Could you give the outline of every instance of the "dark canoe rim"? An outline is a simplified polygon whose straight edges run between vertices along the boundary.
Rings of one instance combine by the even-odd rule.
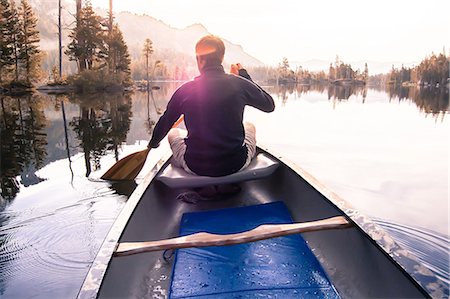
[[[326,187],[310,174],[294,163],[281,155],[275,153],[266,147],[259,144],[258,149],[280,161],[287,167],[291,169],[306,181],[324,196],[355,223],[362,233],[366,234],[377,246],[381,248],[388,258],[392,259],[404,273],[405,275],[410,277],[412,282],[416,284],[419,288],[423,289],[425,294],[433,298],[443,298],[445,293],[445,284],[440,280],[427,268],[418,261],[416,257],[398,245],[390,235],[366,216],[362,214],[341,197]],[[131,216],[142,196],[157,174],[171,157],[171,151],[169,150],[162,154],[160,160],[155,163],[150,171],[136,188],[128,200],[111,228],[104,241],[87,274],[78,294],[77,298],[81,299],[90,298],[96,298],[116,246]]]

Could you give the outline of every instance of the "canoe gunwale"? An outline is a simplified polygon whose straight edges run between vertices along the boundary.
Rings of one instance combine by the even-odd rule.
[[[125,204],[123,208],[114,222],[104,240],[87,274],[79,292],[77,298],[96,298],[106,272],[108,266],[112,258],[118,242],[124,231],[127,224],[144,193],[155,177],[171,156],[171,151],[169,150],[162,154],[162,158],[153,165],[150,171],[138,185]]]
[[[353,225],[367,236],[376,246],[380,247],[384,254],[394,262],[411,280],[422,291],[425,296],[433,298],[444,298],[444,291],[447,286],[440,280],[413,255],[402,247],[393,239],[391,235],[365,215],[361,213],[355,208],[350,203],[328,188],[308,172],[287,158],[273,150],[258,143],[258,147],[283,163],[306,181],[310,185],[320,193],[347,217],[357,225]]]

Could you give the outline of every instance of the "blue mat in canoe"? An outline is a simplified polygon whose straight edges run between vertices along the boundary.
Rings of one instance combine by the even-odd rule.
[[[178,250],[175,258],[169,298],[340,298],[321,266],[310,250],[303,238],[299,235],[292,235],[238,245],[182,249]],[[212,211],[187,213],[183,215],[180,227],[180,236],[204,231],[221,234],[230,233],[236,233],[252,229],[262,224],[292,223],[292,219],[288,210],[282,202],[277,202],[246,207],[232,208]]]

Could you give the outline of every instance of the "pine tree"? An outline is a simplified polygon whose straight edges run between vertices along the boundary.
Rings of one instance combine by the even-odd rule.
[[[147,87],[147,91],[149,88],[149,59],[150,55],[154,52],[152,44],[153,44],[151,40],[148,38],[147,38],[144,43],[143,53],[145,58],[146,58],[146,73]]]
[[[80,10],[79,21],[69,36],[72,40],[65,52],[69,57],[70,60],[77,61],[79,70],[80,71],[87,69],[93,69],[95,63],[100,61],[103,58],[106,51],[104,43],[103,30],[101,23],[101,18],[97,15],[95,13],[89,1],[86,6]]]
[[[113,73],[120,73],[120,72],[130,74],[130,66],[131,60],[128,52],[128,48],[126,44],[122,33],[117,24],[116,23],[113,27],[109,44],[110,44],[110,50],[108,54],[111,59],[112,69],[111,67]]]
[[[11,38],[12,57],[14,68],[14,78],[16,82],[19,81],[19,71],[20,71],[19,67],[20,57],[19,57],[23,39],[22,35],[21,26],[22,22],[19,17],[19,15],[15,6],[15,2],[11,0],[10,4],[11,12],[11,23],[9,29],[10,38]]]
[[[109,46],[106,55],[109,66],[109,69],[112,74],[119,75],[125,75],[121,83],[124,83],[125,81],[129,81],[131,72],[130,69],[131,60],[129,55],[128,48],[123,37],[123,35],[117,24],[115,24],[112,29],[112,30],[107,39],[107,43]]]
[[[22,30],[21,39],[22,45],[19,52],[19,58],[25,69],[25,80],[29,83],[39,77],[40,65],[40,51],[38,46],[40,41],[39,32],[37,29],[37,20],[32,9],[27,0],[21,0],[21,5],[19,14],[21,19],[21,32]]]
[[[333,63],[330,63],[328,77],[329,81],[334,81],[336,78],[335,69],[332,64]]]
[[[13,55],[12,31],[13,23],[13,17],[11,8],[8,0],[0,0],[0,84],[2,84],[4,79],[8,76],[12,65],[14,64]]]
[[[369,78],[369,74],[368,65],[366,62],[365,65],[363,76],[363,81],[367,82],[368,78]]]

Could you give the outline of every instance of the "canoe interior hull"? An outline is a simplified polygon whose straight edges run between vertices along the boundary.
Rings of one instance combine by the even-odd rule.
[[[119,242],[133,242],[165,239],[178,236],[180,221],[183,213],[253,205],[278,201],[283,201],[288,208],[294,221],[298,222],[311,221],[341,215],[343,212],[293,170],[281,163],[280,167],[269,177],[262,179],[240,183],[242,190],[235,195],[222,195],[213,200],[199,202],[192,204],[177,200],[177,196],[187,189],[171,189],[160,182],[153,180],[143,195],[132,215]],[[302,235],[328,275],[342,298],[424,298],[428,297],[419,286],[382,250],[358,227],[325,231],[309,232]],[[173,258],[165,260],[162,252],[150,252],[122,257],[112,257],[97,298],[163,298],[168,295],[173,265]]]

